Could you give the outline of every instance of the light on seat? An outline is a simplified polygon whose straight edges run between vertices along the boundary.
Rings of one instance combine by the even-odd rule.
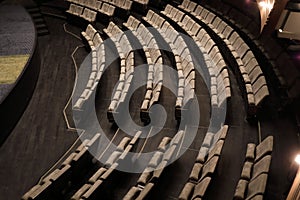
[[[278,31],[279,31],[280,33],[284,31],[280,28]]]

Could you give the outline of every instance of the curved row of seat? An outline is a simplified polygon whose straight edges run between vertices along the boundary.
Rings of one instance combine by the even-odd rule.
[[[102,1],[113,5],[119,8],[123,9],[127,11],[131,10],[131,7],[133,2],[130,0],[125,0],[121,1],[117,0],[102,0]]]
[[[269,136],[256,146],[255,144],[251,143],[248,144],[246,153],[244,165],[242,170],[240,179],[237,185],[236,190],[234,196],[234,200],[241,200],[246,199],[246,200],[255,198],[256,199],[263,199],[266,187],[272,156],[271,156],[273,149],[273,136]]]
[[[189,48],[188,48],[186,43],[181,35],[161,16],[150,9],[147,14],[143,19],[157,30],[168,44],[169,44],[175,57],[176,62],[176,66],[178,73],[178,89],[176,102],[175,109],[175,116],[177,120],[181,120],[181,111],[186,108],[189,104],[195,97],[195,72],[194,65]]]
[[[170,161],[175,158],[177,153],[180,149],[179,148],[180,144],[184,137],[184,131],[180,129],[172,139],[168,137],[164,137],[161,141],[156,152],[155,152],[144,171],[140,176],[138,180],[136,185],[132,187],[124,197],[123,200],[146,199],[154,186],[158,182],[160,177],[164,171]]]
[[[95,21],[96,19],[96,15],[98,14],[94,11],[87,8],[85,8],[81,6],[73,4],[70,4],[70,6],[68,10],[66,12],[73,15],[77,16],[84,19],[89,22],[90,22],[90,23]]]
[[[149,4],[149,0],[132,0],[135,2],[140,4],[144,6],[147,6]]]
[[[125,33],[114,23],[110,22],[107,28],[103,30],[107,35],[114,43],[117,49],[120,59],[121,67],[119,79],[118,84],[115,88],[114,94],[112,95],[112,99],[107,112],[107,117],[110,122],[114,122],[113,114],[120,112],[118,110],[125,101],[130,88],[133,77],[135,61],[134,58],[134,53],[131,45]]]
[[[197,23],[194,20],[190,19],[187,21],[183,21],[188,16],[184,16],[184,13],[178,10],[170,5],[167,5],[164,11],[160,12],[171,20],[175,22],[191,37],[192,37],[195,42],[203,54],[207,68],[209,73],[209,77],[203,77],[211,79],[207,81],[210,82],[211,105],[214,107],[220,107],[226,100],[231,98],[231,88],[228,70],[225,62],[221,54],[217,45],[205,30]],[[177,12],[171,12],[175,10]]]
[[[40,200],[49,199],[51,196],[55,199],[61,199],[62,191],[68,188],[69,183],[75,182],[81,179],[87,169],[89,169],[91,165],[93,165],[92,161],[93,157],[88,151],[93,151],[93,152],[97,151],[101,137],[101,134],[95,134],[93,138],[84,140],[82,144],[62,162],[60,166],[48,175],[41,180],[40,183],[31,188],[22,198],[22,200]]]
[[[179,200],[187,200],[191,199],[204,198],[206,192],[212,180],[212,175],[215,173],[221,154],[228,131],[228,125],[224,125],[217,133],[208,132],[205,137],[196,159],[195,163],[191,172],[187,183],[186,183],[179,196]]]
[[[116,149],[112,152],[110,154],[103,166],[97,169],[97,171],[90,176],[85,184],[75,192],[71,198],[72,200],[91,199],[97,199],[105,189],[107,184],[111,181],[110,180],[114,179],[114,174],[116,174],[118,165],[123,162],[126,158],[129,152],[131,152],[134,147],[136,144],[142,132],[138,131],[132,139],[128,138],[129,137],[124,137],[118,145]]]
[[[260,31],[260,18],[258,19],[254,17],[248,13],[241,10],[230,4],[229,1],[227,2],[219,0],[213,1],[208,1],[210,0],[206,1],[202,1],[201,3],[221,16],[223,16],[229,21],[233,24],[239,29],[247,34],[252,40],[256,38],[257,38],[258,35]],[[254,4],[248,4],[247,9],[252,10],[257,9],[256,5]]]
[[[93,92],[96,92],[97,87],[105,68],[105,47],[102,39],[100,35],[94,27],[90,24],[86,27],[86,31],[81,32],[82,39],[86,42],[91,50],[92,61],[90,75],[87,83],[84,89],[79,98],[75,103],[73,108],[77,110],[82,110],[87,100],[92,96]]]
[[[203,198],[208,187],[211,181],[211,176],[215,171],[222,149],[227,132],[229,126],[224,126],[222,130],[215,134],[213,133],[207,133],[190,176],[189,181],[186,185],[181,194],[179,199]],[[177,22],[196,42],[201,50],[204,53],[205,61],[207,61],[207,65],[213,67],[215,64],[217,69],[212,69],[211,72],[215,71],[211,75],[211,92],[213,91],[212,87],[217,87],[213,78],[222,77],[223,81],[228,78],[229,85],[227,85],[228,90],[230,93],[230,84],[227,67],[216,45],[205,30],[190,17],[186,22],[181,20],[187,18],[183,13],[181,17],[176,16],[178,15],[173,16],[165,10],[163,13],[171,19]],[[132,187],[131,189],[125,197],[131,199],[138,199],[141,195],[144,197],[149,194],[150,190],[154,187],[154,183],[145,181],[146,180],[152,180],[151,176],[145,171],[138,181],[137,186]],[[124,25],[131,30],[133,30],[134,34],[139,40],[143,46],[146,46],[144,41],[149,40],[149,34],[144,33],[147,28],[138,20],[131,16]],[[166,29],[172,29],[168,22],[164,20],[160,22],[161,17],[159,15],[154,13],[152,19],[155,14],[156,16],[153,21],[147,19],[148,14],[153,11],[150,10],[144,19],[153,26],[158,29],[162,27]],[[158,153],[150,160],[151,165],[158,164],[162,158],[162,154]],[[169,31],[169,33],[159,31],[164,38],[169,34],[168,40],[172,40],[173,35]],[[178,38],[179,33],[176,38],[172,42],[166,41],[173,46],[175,53],[179,49],[174,45]],[[217,145],[209,152],[209,147],[213,146],[213,143]],[[221,73],[226,68],[227,76]],[[117,36],[115,42],[121,40]],[[213,104],[214,100],[211,105],[220,105],[217,103]],[[149,50],[145,50],[146,56]],[[113,38],[115,36],[106,34]],[[111,157],[116,158],[113,153]],[[121,31],[116,31],[117,33],[121,33]],[[109,160],[114,160],[113,158]],[[121,48],[117,45],[118,48]],[[151,62],[153,61],[147,60]]]
[[[143,122],[149,122],[149,110],[153,104],[157,103],[161,94],[163,78],[163,62],[161,53],[158,46],[155,38],[149,30],[138,20],[132,16],[130,16],[127,22],[123,24],[127,28],[132,31],[132,32],[139,41],[143,47],[143,51],[145,52],[147,63],[149,65],[148,72],[146,92],[141,108],[141,112],[140,115]]]
[[[212,107],[218,107],[231,97],[231,89],[227,66],[216,44],[204,28],[182,11],[168,5],[162,13],[170,19],[175,22],[191,36],[203,54],[209,72],[211,100]],[[149,9],[148,15],[142,19],[157,29],[157,30],[170,46],[175,58],[178,75],[178,96],[176,102],[176,117],[179,120],[181,111],[195,95],[195,75],[194,62],[187,44],[183,38],[165,18]],[[188,180],[178,199],[203,199],[216,171],[229,127],[225,125],[217,132],[208,132],[205,137]],[[82,145],[64,161],[60,167],[42,180],[41,184],[37,185],[24,195],[23,199],[42,199],[47,195],[53,195],[58,199],[57,194],[61,194],[62,188],[68,187],[68,181],[73,182],[73,177],[80,177],[77,173],[79,169],[89,169],[92,162],[91,156],[84,145],[92,149],[97,149],[101,135],[97,134],[93,139],[84,141]],[[248,145],[246,160],[234,199],[242,199],[263,196],[267,179],[267,175],[271,161],[270,150],[271,139],[267,139],[258,146],[252,144]],[[149,67],[147,81],[147,90],[141,110],[148,110],[154,102],[158,101],[163,79],[162,62],[162,57],[154,37],[145,25],[131,15],[123,25],[130,29],[143,46]],[[147,167],[137,181],[136,185],[129,190],[124,199],[143,199],[147,197],[158,181],[169,161],[176,157],[181,142],[185,136],[185,132],[180,129],[173,139],[166,137],[162,139],[157,151],[150,160]],[[107,114],[109,121],[114,122],[113,113],[118,112],[118,108],[125,99],[130,88],[133,76],[135,60],[131,45],[125,33],[115,23],[111,22],[104,31],[109,38],[113,41],[120,57],[121,67],[119,81],[114,92]],[[73,196],[72,199],[98,199],[107,181],[111,178],[120,162],[125,159],[136,143],[141,133],[137,132],[133,139],[126,137],[121,141],[116,150],[112,152],[106,161]],[[105,64],[103,60],[105,53],[104,45],[99,33],[89,24],[82,36],[90,46],[92,53],[92,71],[85,89],[74,107],[80,110],[91,94],[97,87],[96,83],[100,80]],[[243,61],[240,56],[234,53],[236,49],[241,49],[243,45],[241,39],[236,39],[230,48],[236,59]],[[205,19],[212,18],[208,26],[216,30],[222,22],[217,22],[217,17],[207,13]],[[197,7],[194,3],[182,8],[193,13]],[[229,38],[224,36],[227,45],[231,46],[230,39],[235,31],[230,31]],[[245,50],[244,57],[248,55],[250,60],[256,59],[251,57],[250,50]],[[219,32],[221,36],[231,28],[225,24],[223,32]],[[251,73],[260,68],[255,65]],[[218,24],[216,28],[211,25]],[[255,82],[260,79],[256,77]],[[160,169],[153,171],[156,167]]]
[[[300,94],[299,91],[300,84],[299,79],[299,74],[296,68],[287,53],[284,49],[274,37],[267,36],[261,35],[261,37],[258,37],[260,28],[259,22],[249,19],[250,18],[244,15],[248,13],[238,11],[235,7],[231,7],[227,2],[221,1],[202,1],[203,5],[212,12],[213,12],[233,27],[248,44],[258,60],[262,69],[266,76],[267,81],[269,86],[273,86],[272,89],[276,91],[276,98],[280,97],[283,104],[286,104],[287,98],[293,99]],[[286,70],[285,66],[289,66],[289,70]]]
[[[208,27],[214,31],[225,43],[230,50],[233,57],[239,65],[239,69],[244,85],[245,91],[247,95],[248,109],[248,114],[253,117],[256,113],[258,108],[269,95],[268,87],[263,73],[252,51],[247,44],[234,29],[220,18],[213,13],[206,9],[200,5],[195,4],[193,1],[188,4],[183,4],[179,6],[187,12],[190,13],[198,19],[208,25]],[[186,23],[192,18],[187,15],[183,19],[183,23]],[[181,12],[175,8],[176,10],[170,12]],[[184,1],[188,3],[188,0]]]
[[[105,3],[101,1],[95,0],[67,0],[71,3],[69,8],[70,9],[66,11],[71,14],[82,18],[90,22],[91,23],[96,21],[97,14],[100,13],[110,17],[114,15],[115,11],[115,6]]]
[[[41,200],[53,198],[62,199],[64,189],[71,192],[72,188],[68,188],[68,184],[70,187],[70,182],[74,184],[82,180],[82,177],[88,168],[90,170],[91,166],[97,165],[91,153],[103,153],[98,151],[101,138],[101,134],[97,134],[90,140],[87,139],[83,141],[81,145],[62,162],[61,166],[41,180],[41,183],[33,187],[21,198],[24,200],[36,200],[41,199]],[[95,199],[112,177],[117,170],[116,169],[121,162],[126,159],[127,155],[135,146],[142,132],[138,131],[133,138],[124,137],[113,152],[110,153],[106,161],[102,167],[98,168],[96,172],[91,176],[85,184],[72,195],[71,199],[75,200],[84,199]]]

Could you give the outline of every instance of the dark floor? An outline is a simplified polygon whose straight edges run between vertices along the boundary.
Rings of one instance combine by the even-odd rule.
[[[39,44],[42,62],[40,76],[37,86],[29,105],[19,122],[7,140],[0,148],[0,196],[10,200],[18,199],[34,185],[38,182],[39,178],[52,167],[55,163],[68,149],[78,137],[77,132],[67,131],[62,111],[72,91],[75,77],[75,69],[70,56],[76,47],[83,44],[80,40],[64,32],[63,25],[66,21],[45,17],[51,35],[39,37]],[[235,188],[240,175],[247,143],[252,142],[258,143],[258,131],[256,125],[250,125],[245,119],[246,114],[240,91],[233,74],[231,74],[233,96],[228,120],[230,128],[216,173],[209,191],[207,199],[220,200],[232,199]],[[278,200],[283,198],[296,171],[292,163],[297,150],[297,139],[296,134],[297,130],[293,118],[289,113],[284,116],[276,116],[272,119],[261,122],[262,134],[264,138],[272,134],[275,138],[275,143],[272,163],[267,191],[267,199]],[[209,99],[208,92],[199,76],[197,76],[197,95],[202,113],[197,136],[187,152],[178,160],[167,168],[159,181],[158,187],[152,192],[151,199],[172,199],[177,198],[188,177],[199,148],[206,133],[209,123]],[[108,121],[106,117],[106,110],[109,104],[109,99],[114,86],[118,78],[119,69],[115,62],[105,73],[99,87],[96,102],[97,117],[106,134],[111,138],[116,129]],[[108,199],[120,199],[124,196],[131,186],[135,185],[138,175],[127,173],[122,181],[112,186],[110,192],[115,194]],[[172,136],[176,131],[175,118],[171,116],[167,122],[167,127],[163,129],[159,136],[154,138],[146,147],[145,151],[153,150],[161,138],[166,135]],[[140,125],[139,109],[145,89],[141,88],[133,94],[130,105],[132,119]],[[162,95],[161,102],[165,109],[171,113],[176,98],[164,87]],[[88,54],[84,48],[80,48],[75,55],[76,62],[80,65]],[[67,29],[79,35],[80,29],[67,24]],[[116,143],[126,134],[122,133],[116,139]],[[137,150],[141,148],[143,140],[140,140]],[[68,108],[68,117],[73,118]],[[169,79],[166,73],[163,78]]]
[[[67,131],[65,122],[63,118],[62,111],[72,91],[75,76],[73,63],[70,56],[75,47],[82,44],[82,42],[65,33],[62,24],[66,22],[54,19],[47,20],[49,28],[53,31],[50,36],[39,37],[39,44],[42,64],[39,78],[36,89],[28,106],[22,117],[6,141],[0,148],[0,161],[1,165],[0,174],[1,196],[11,200],[18,199],[29,189],[38,182],[39,178],[65,153],[77,137],[77,133]],[[80,49],[76,56],[78,62],[80,63],[87,54],[84,49]]]

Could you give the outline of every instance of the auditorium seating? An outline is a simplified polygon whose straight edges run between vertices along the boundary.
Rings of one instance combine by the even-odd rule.
[[[256,146],[255,144],[251,143],[248,144],[246,153],[244,165],[242,170],[240,179],[235,190],[234,199],[237,200],[259,198],[263,199],[266,187],[272,156],[271,156],[273,149],[273,136],[269,136]]]
[[[149,0],[133,0],[133,1],[138,3],[144,6],[148,5],[149,4]]]
[[[111,122],[114,122],[113,114],[119,112],[122,107],[121,105],[125,102],[133,77],[134,69],[134,52],[132,51],[132,47],[126,35],[117,25],[112,22],[110,22],[107,28],[103,30],[107,35],[114,43],[117,49],[120,59],[121,68],[120,73],[118,84],[115,88],[116,88],[112,97],[107,113],[108,120]]]
[[[142,173],[137,181],[136,185],[131,187],[131,188],[124,197],[123,200],[138,199],[146,199],[151,191],[155,186],[168,164],[168,162],[172,162],[172,160],[176,158],[176,153],[180,150],[179,147],[184,137],[185,131],[181,130],[176,133],[176,134],[172,139],[168,137],[164,137],[161,141],[156,152],[154,153],[147,166]]]
[[[169,5],[159,14],[150,9],[142,22],[131,15],[123,25],[130,30],[142,46],[149,66],[147,78],[146,94],[142,97],[141,118],[144,122],[149,120],[148,112],[152,105],[158,102],[162,90],[163,72],[163,59],[156,40],[153,34],[144,24],[149,24],[157,30],[170,47],[174,55],[178,77],[178,82],[175,119],[180,119],[182,111],[195,96],[195,66],[188,44],[173,26],[173,21],[190,36],[203,54],[204,60],[207,68],[212,108],[218,108],[231,97],[231,84],[228,67],[222,54],[219,45],[209,33],[207,27],[214,31],[226,45],[231,52],[233,58],[238,63],[240,72],[245,85],[245,91],[247,95],[248,113],[255,115],[257,109],[269,95],[268,87],[263,73],[253,52],[237,31],[213,13],[194,2],[188,0],[184,0],[178,9]],[[224,125],[218,132],[208,131],[200,148],[189,177],[180,194],[178,199],[205,199],[207,192],[215,177],[228,130],[228,126]],[[248,144],[246,156],[240,179],[236,188],[234,199],[263,199],[271,163],[271,155],[273,148],[273,137],[268,137],[260,145]],[[24,195],[22,199],[43,199],[48,195],[57,197],[62,193],[62,189],[67,189],[74,178],[83,177],[75,173],[81,169],[89,169],[92,162],[91,156],[82,144],[56,169]],[[119,107],[124,103],[130,88],[133,76],[135,61],[135,54],[126,35],[117,24],[111,21],[103,31],[114,43],[120,59],[120,75],[107,112],[107,116],[110,122],[114,122],[113,115],[119,112]],[[157,151],[149,161],[148,165],[135,183],[130,189],[123,199],[148,199],[152,189],[154,189],[169,161],[176,157],[180,142],[184,137],[185,131],[179,131],[174,138],[165,137],[161,142]],[[72,193],[72,199],[95,199],[101,197],[104,186],[115,173],[119,164],[132,149],[138,139],[135,135],[135,140],[126,137],[121,141],[116,150],[111,152],[105,163],[86,179],[84,185]],[[90,23],[81,35],[91,51],[92,61],[88,81],[84,89],[75,103],[74,108],[79,110],[83,108],[85,103],[95,91],[104,69],[105,61],[105,51],[101,35]],[[67,12],[85,19],[91,23],[95,21],[97,13],[102,9],[107,11],[109,16],[109,8],[114,8],[112,5],[129,11],[133,1],[127,0],[123,2],[115,1],[70,1],[71,5]],[[206,24],[205,28],[195,21],[195,17]],[[94,139],[83,141],[83,144],[87,144]]]
[[[86,29],[86,30],[81,32],[81,34],[83,41],[87,43],[88,47],[89,47],[88,50],[94,49],[103,42],[100,35],[96,29],[90,24],[89,24]]]
[[[71,3],[70,6],[69,10],[67,10],[67,12],[74,15],[82,18],[86,20],[91,23],[91,22],[95,22],[96,20],[97,13],[101,13],[109,17],[113,16],[115,12],[115,6],[101,1],[95,0],[67,0]],[[82,7],[82,11],[81,9]]]
[[[215,173],[221,154],[228,131],[228,125],[224,125],[219,131],[215,133],[209,132],[206,135],[199,151],[187,183],[186,183],[179,196],[179,200],[186,200],[200,198],[205,199],[205,194],[213,178],[213,174]]]
[[[84,8],[81,6],[79,6],[74,4],[70,4],[70,6],[68,10],[66,12],[76,16],[78,16],[82,15],[83,11]]]
[[[114,16],[115,10],[115,6],[107,4],[108,3],[103,3],[101,7],[102,8],[98,8],[98,12],[99,12],[110,17]]]
[[[86,20],[90,23],[94,22],[96,19],[97,12],[91,10],[87,8],[85,8],[83,12],[80,16],[82,18]]]
[[[162,13],[163,14],[170,19],[174,21],[192,37],[203,54],[209,74],[210,78],[210,85],[211,103],[213,107],[220,107],[224,103],[226,99],[230,99],[231,95],[230,81],[227,66],[220,52],[218,47],[209,35],[203,28],[187,15],[168,4],[165,9]]]
[[[212,10],[219,15],[222,16],[231,23],[248,35],[248,37],[252,39],[256,39],[259,33],[260,29],[261,28],[258,20],[253,18],[253,16],[249,16],[248,13],[241,11],[243,10],[238,10],[235,6],[231,6],[228,2],[220,1],[206,1],[205,6],[208,8]],[[250,5],[250,9],[252,9],[254,5]]]
[[[102,0],[102,1],[113,5],[119,8],[123,9],[127,11],[130,11],[131,10],[132,2],[131,0],[122,0],[124,1],[116,0]]]
[[[85,175],[86,170],[91,170],[90,166],[95,164],[93,160],[94,157],[88,151],[98,153],[99,144],[101,139],[101,134],[97,134],[91,139],[84,140],[82,144],[62,162],[61,166],[42,179],[40,183],[30,189],[22,198],[22,200],[48,199],[54,197],[57,199],[61,199],[63,194],[63,190],[67,190],[70,182],[77,182],[82,180],[81,175]],[[112,153],[106,152],[109,156],[103,166],[98,168],[95,172],[79,190],[75,191],[71,199],[95,199],[102,190],[105,183],[109,181],[113,174],[116,173],[118,165],[126,158],[128,154],[136,144],[142,132],[138,130],[135,134],[133,138],[124,137],[116,147],[111,147],[110,151],[114,149]],[[79,177],[76,179],[73,177]]]
[[[90,23],[94,22],[96,19],[97,12],[92,10],[88,8],[83,7],[78,5],[72,4],[70,4],[70,6],[68,10],[66,12],[73,15],[77,16],[89,22]]]
[[[147,84],[146,93],[141,107],[141,111],[140,115],[143,122],[149,122],[149,110],[153,104],[158,103],[161,92],[163,77],[163,62],[161,53],[157,44],[156,40],[150,31],[138,20],[132,16],[130,16],[127,22],[123,24],[134,34],[139,41],[143,47],[143,51],[145,52],[147,64],[149,65],[147,79]]]
[[[181,4],[181,8],[187,12],[191,12],[196,18],[203,22],[211,28],[225,43],[230,50],[233,57],[239,65],[239,70],[243,80],[245,92],[246,92],[248,105],[247,104],[249,117],[256,115],[257,109],[269,95],[268,86],[263,73],[253,53],[249,47],[246,43],[234,29],[221,19],[213,13],[199,5],[192,12],[189,8],[189,3]],[[173,8],[172,11],[175,9],[177,8]],[[189,2],[188,0],[184,2]],[[184,5],[187,4],[188,6]]]
[[[116,169],[122,160],[124,160],[128,154],[133,148],[136,144],[138,139],[141,134],[141,131],[138,131],[132,139],[125,137],[122,139],[116,148],[110,155],[105,162],[102,167],[98,168],[96,172],[90,176],[85,184],[79,189],[75,192],[71,198],[72,200],[85,199],[97,199],[101,193],[105,188],[105,183],[106,185],[109,181],[109,180],[113,179],[113,173],[114,175],[117,171]]]
[[[67,189],[68,183],[76,180],[76,178],[80,179],[83,174],[89,169],[92,164],[92,160],[93,156],[89,152],[89,150],[93,151],[97,151],[98,146],[101,138],[101,134],[95,134],[93,138],[84,140],[82,144],[62,162],[60,166],[42,179],[40,183],[31,188],[22,198],[22,200],[38,200],[47,199],[51,197],[55,197],[60,198],[63,190]]]
[[[73,108],[76,110],[80,110],[84,109],[84,104],[88,101],[94,92],[96,92],[97,87],[100,80],[104,71],[105,65],[105,49],[104,44],[100,36],[100,35],[94,27],[90,24],[86,27],[86,31],[81,32],[82,37],[86,42],[91,50],[91,55],[92,59],[90,75],[84,90],[82,92],[80,96],[76,102],[75,103]]]
[[[149,9],[147,15],[143,19],[152,26],[158,30],[161,35],[170,46],[172,50],[175,57],[176,62],[176,66],[178,73],[178,89],[175,110],[175,116],[177,120],[181,120],[181,112],[188,107],[189,103],[194,99],[195,95],[195,72],[194,65],[189,48],[188,48],[186,43],[180,34],[162,17],[158,14]]]
[[[257,59],[265,75],[269,87],[276,91],[276,98],[281,99],[281,101],[285,102],[287,98],[294,98],[298,94],[299,83],[288,84],[287,81],[294,80],[293,77],[298,76],[298,72],[294,73],[295,66],[291,61],[289,57],[284,60],[289,63],[287,64],[285,63],[282,65],[277,62],[277,58],[281,55],[286,53],[281,45],[272,37],[262,35],[262,37],[258,37],[259,33],[260,27],[259,21],[251,19],[253,17],[246,16],[247,13],[241,11],[234,7],[232,7],[228,10],[227,14],[223,14],[224,7],[229,7],[225,2],[212,1],[208,1],[204,4],[206,8],[217,14],[238,32],[242,38],[246,41],[249,46]],[[290,66],[289,70],[284,70],[286,65]]]

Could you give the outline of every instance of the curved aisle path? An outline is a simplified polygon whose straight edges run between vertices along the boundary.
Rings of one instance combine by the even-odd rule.
[[[267,135],[274,135],[274,148],[272,154],[272,160],[266,192],[266,199],[278,200],[285,199],[288,193],[296,175],[296,173],[299,167],[294,160],[294,159],[299,152],[299,139],[296,134],[299,130],[296,125],[296,122],[293,116],[289,113],[286,113],[280,116],[273,116],[273,119],[266,120],[261,123],[262,137],[263,138],[267,137]]]
[[[51,35],[39,38],[39,44],[42,64],[39,78],[36,89],[28,106],[22,117],[6,141],[0,148],[0,195],[6,199],[13,200],[20,199],[22,195],[30,189],[48,169],[50,169],[54,164],[68,149],[77,137],[76,133],[67,131],[65,123],[63,118],[62,111],[72,91],[75,75],[73,62],[70,56],[76,46],[82,45],[82,42],[64,32],[63,25],[64,21],[52,18],[46,18]],[[81,63],[83,59],[87,54],[84,49],[80,49],[76,55],[78,63]]]
[[[231,102],[230,108],[226,111],[229,112],[228,117],[228,121],[229,129],[224,145],[218,166],[214,178],[210,187],[211,189],[207,192],[208,199],[220,200],[224,199],[232,199],[234,194],[237,183],[240,177],[240,174],[244,163],[244,159],[246,151],[247,144],[251,142],[257,143],[258,137],[257,128],[254,126],[250,126],[246,120],[246,111],[244,105],[244,101],[240,90],[233,73],[230,70],[231,89],[232,93]]]

